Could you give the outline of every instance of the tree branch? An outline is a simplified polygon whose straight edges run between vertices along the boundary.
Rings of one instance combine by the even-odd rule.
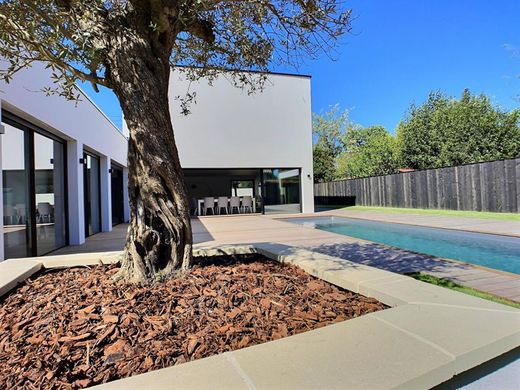
[[[26,61],[30,57],[34,61],[42,61],[54,64],[63,70],[73,75],[82,81],[86,81],[95,84],[103,85],[110,88],[110,84],[107,80],[92,73],[86,73],[76,68],[65,61],[61,60],[43,45],[33,40],[28,32],[15,22],[4,15],[0,13],[0,19],[5,23],[11,27],[11,31],[20,34],[19,38],[25,43],[25,45],[29,52],[35,52],[39,55],[31,57],[19,55],[19,56],[15,53],[8,53],[14,57],[25,58]]]

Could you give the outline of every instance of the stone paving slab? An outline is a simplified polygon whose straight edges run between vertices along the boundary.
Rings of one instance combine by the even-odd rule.
[[[400,387],[428,388],[444,380],[445,376],[435,372],[452,361],[452,357],[412,336],[369,316],[364,316],[359,318],[280,340],[233,352],[237,363],[257,389],[384,389]]]
[[[243,378],[241,373],[236,368],[232,361],[226,357],[229,354],[222,354],[202,359],[176,366],[153,371],[148,373],[127,378],[92,387],[90,389],[130,390],[135,389],[144,390],[152,389],[157,390],[162,389],[166,390],[175,389],[209,389],[222,390],[245,389],[251,388]],[[181,370],[175,369],[182,366]]]
[[[42,257],[33,258],[34,261],[41,261],[42,266],[45,268],[49,268],[70,267],[86,265],[111,264],[117,263],[120,259],[122,255],[123,251],[113,251],[111,252],[86,253],[62,255]]]
[[[485,308],[489,310],[514,311],[519,311],[512,307],[504,305],[499,305],[493,302],[465,294],[452,290],[440,287],[416,280],[407,276],[406,279],[394,280],[377,280],[364,282],[360,287],[359,292],[366,296],[373,297],[389,305],[412,304],[420,303],[423,304],[450,304],[458,307],[475,308]]]
[[[422,303],[403,305],[399,311],[387,310],[374,313],[370,315],[386,323],[423,340],[427,340],[440,350],[458,360],[457,364],[463,364],[456,369],[460,372],[490,359],[496,356],[496,350],[501,351],[503,347],[508,348],[511,344],[519,341],[520,316],[517,310],[500,310],[500,308],[470,307],[458,305],[442,304],[433,305]],[[487,345],[482,351],[478,350],[481,345]],[[464,332],[454,332],[455,328]]]
[[[42,266],[41,262],[28,259],[21,261],[16,259],[0,262],[0,296],[5,294],[29,277],[40,270]]]

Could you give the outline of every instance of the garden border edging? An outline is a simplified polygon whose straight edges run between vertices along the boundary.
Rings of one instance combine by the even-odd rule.
[[[429,388],[445,381],[456,375],[514,349],[520,346],[520,310],[484,300],[415,280],[409,277],[295,247],[270,243],[262,243],[251,245],[234,245],[194,249],[194,256],[257,253],[281,262],[297,265],[310,274],[343,288],[377,299],[392,308],[282,339],[111,382],[93,387],[106,390],[133,388],[263,388],[281,387],[286,388],[314,387],[333,388]],[[7,260],[0,263],[0,297],[41,269],[114,263],[118,261],[121,251]]]

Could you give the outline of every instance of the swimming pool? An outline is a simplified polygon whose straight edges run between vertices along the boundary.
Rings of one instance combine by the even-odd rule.
[[[353,237],[417,252],[444,258],[452,259],[505,271],[520,274],[520,238],[443,229],[423,227],[401,224],[380,222],[340,217],[319,217],[315,218],[291,218],[282,220],[326,231]]]

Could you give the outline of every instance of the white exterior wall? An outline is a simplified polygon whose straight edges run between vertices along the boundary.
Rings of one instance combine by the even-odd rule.
[[[234,87],[223,75],[216,79],[210,86],[205,79],[190,84],[182,77],[182,73],[174,71],[170,83],[170,107],[182,168],[301,168],[302,198],[303,212],[313,212],[312,130],[310,78],[305,76],[297,76],[270,74],[269,79],[263,91],[248,96],[247,91]],[[175,97],[185,95],[189,88],[189,92],[196,92],[196,103],[192,103],[190,107],[191,114],[185,116],[181,114],[180,103]]]
[[[111,161],[117,162],[126,172],[127,150],[127,140],[123,135],[91,100],[84,93],[79,103],[68,101],[58,95],[46,96],[40,91],[42,87],[51,86],[50,72],[40,64],[34,64],[32,68],[19,72],[8,85],[0,81],[0,98],[1,108],[12,113],[57,136],[65,141],[67,145],[68,220],[69,224],[69,244],[74,245],[83,243],[85,239],[84,219],[83,180],[83,166],[79,162],[85,146],[100,157],[101,165],[101,179],[102,231],[111,230],[110,177],[108,171]],[[3,222],[0,229],[0,260],[3,255]],[[0,211],[3,204],[2,194],[0,192]]]

